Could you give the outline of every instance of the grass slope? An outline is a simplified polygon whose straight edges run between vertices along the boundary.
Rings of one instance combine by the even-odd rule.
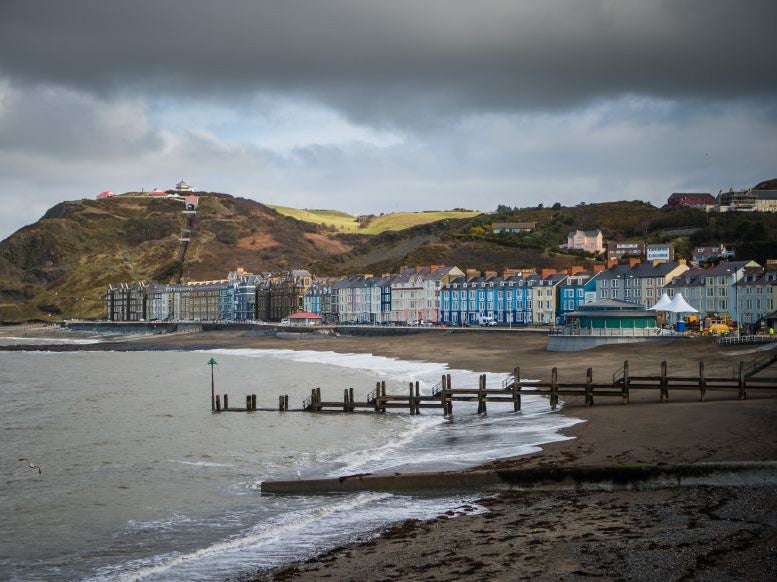
[[[377,235],[387,231],[398,231],[446,219],[456,219],[471,218],[479,215],[479,212],[445,211],[413,212],[399,212],[373,216],[365,227],[359,227],[356,217],[344,212],[329,210],[298,209],[284,206],[269,206],[279,213],[302,221],[319,225],[332,232],[337,232],[347,234]]]
[[[165,282],[182,266],[176,261],[180,234],[185,224],[182,204],[173,200],[118,196],[110,199],[63,202],[53,207],[36,223],[21,229],[0,243],[0,321],[99,316],[105,311],[101,297],[108,284],[154,279]],[[183,265],[183,279],[195,280],[223,279],[230,269],[240,266],[254,272],[303,266],[327,256],[349,251],[352,246],[322,233],[317,225],[290,219],[257,202],[221,194],[201,193],[191,244]]]

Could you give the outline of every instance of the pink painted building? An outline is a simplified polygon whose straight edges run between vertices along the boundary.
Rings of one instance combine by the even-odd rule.
[[[586,231],[577,230],[568,232],[567,248],[581,250],[588,252],[599,254],[605,251],[603,240],[603,236],[600,230]]]

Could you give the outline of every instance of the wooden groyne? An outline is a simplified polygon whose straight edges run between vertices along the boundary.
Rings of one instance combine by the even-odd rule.
[[[520,368],[516,367],[497,387],[488,388],[486,374],[480,374],[477,387],[454,387],[450,374],[443,375],[440,382],[433,387],[430,394],[421,394],[419,382],[411,382],[403,393],[388,393],[385,381],[376,382],[375,388],[363,399],[357,400],[353,388],[344,388],[341,400],[324,400],[320,388],[313,388],[309,397],[303,401],[301,408],[289,408],[288,395],[278,396],[278,406],[273,408],[256,408],[256,394],[246,396],[246,406],[238,408],[228,407],[228,395],[224,395],[222,408],[220,396],[216,395],[214,412],[233,411],[250,412],[257,411],[353,413],[358,412],[385,413],[389,410],[405,410],[412,415],[420,414],[423,409],[441,410],[445,417],[453,416],[454,402],[478,402],[477,414],[487,414],[489,404],[509,405],[516,412],[521,411],[521,399],[524,394],[547,396],[551,409],[557,409],[560,397],[581,397],[586,406],[592,406],[599,398],[614,398],[622,404],[629,404],[632,391],[655,390],[658,402],[669,402],[671,391],[698,392],[700,401],[704,401],[709,391],[731,392],[740,400],[747,399],[748,390],[777,390],[777,377],[756,377],[762,372],[777,362],[777,354],[768,354],[748,364],[741,361],[729,376],[711,376],[706,374],[704,362],[699,362],[698,375],[670,375],[666,361],[661,362],[658,374],[646,375],[633,374],[628,361],[611,375],[610,381],[594,382],[593,369],[588,367],[584,381],[560,382],[558,368],[552,368],[549,380],[534,382],[520,379]]]

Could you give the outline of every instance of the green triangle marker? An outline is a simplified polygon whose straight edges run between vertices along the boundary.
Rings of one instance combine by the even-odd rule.
[[[207,364],[212,366],[214,365],[218,365],[214,358],[211,358]]]

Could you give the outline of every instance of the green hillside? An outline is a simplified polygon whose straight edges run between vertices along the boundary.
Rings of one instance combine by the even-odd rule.
[[[298,209],[282,206],[269,206],[279,213],[299,220],[319,225],[326,231],[335,233],[352,234],[377,235],[387,231],[397,231],[446,219],[454,219],[471,218],[480,214],[479,212],[469,211],[437,211],[415,212],[400,212],[377,215],[364,216],[361,226],[356,217],[343,212],[331,210]]]
[[[777,213],[709,213],[687,208],[657,208],[640,200],[550,207],[511,208],[501,205],[495,213],[455,212],[396,213],[362,218],[362,229],[350,215],[336,211],[281,209],[277,210],[254,201],[216,193],[200,193],[200,208],[191,223],[179,201],[133,196],[63,202],[51,208],[37,223],[24,227],[0,243],[0,321],[100,316],[103,312],[102,296],[108,284],[145,280],[211,280],[224,278],[228,271],[240,265],[252,273],[304,267],[319,275],[395,272],[402,265],[449,264],[478,270],[512,268],[561,268],[574,264],[590,264],[603,258],[562,248],[569,231],[601,229],[606,241],[674,242],[678,258],[689,258],[693,246],[723,244],[736,250],[737,257],[764,261],[777,258]],[[492,234],[494,222],[535,222],[534,232],[520,234]],[[188,246],[179,240],[190,225]]]

